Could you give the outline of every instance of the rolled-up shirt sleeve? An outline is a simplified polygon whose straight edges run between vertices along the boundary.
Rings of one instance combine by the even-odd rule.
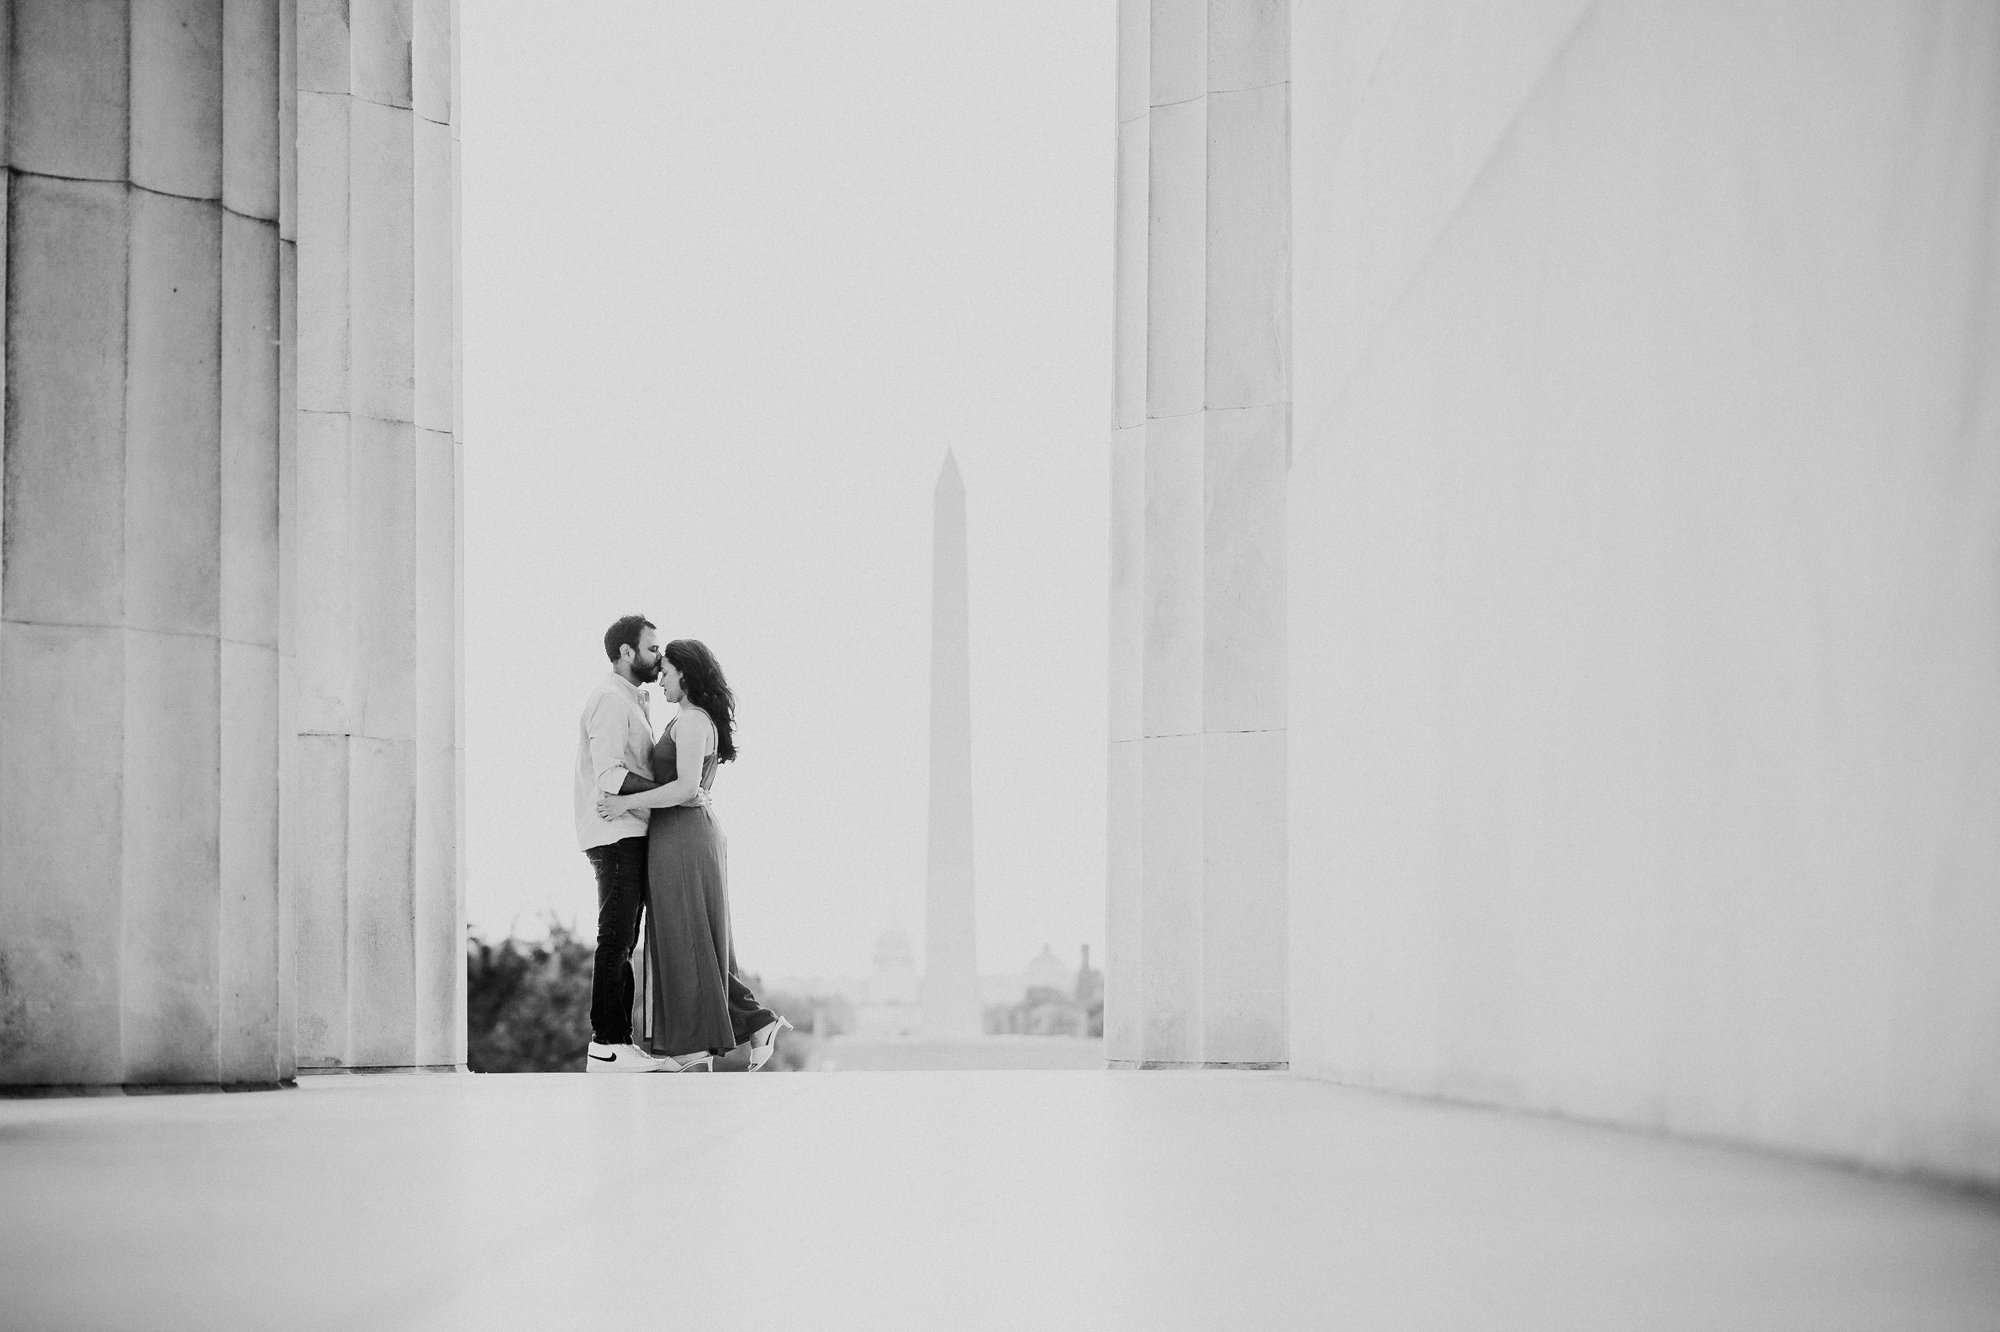
[[[625,765],[622,710],[616,700],[607,696],[599,699],[592,709],[586,723],[591,758],[599,789],[607,793],[618,794],[629,771]]]

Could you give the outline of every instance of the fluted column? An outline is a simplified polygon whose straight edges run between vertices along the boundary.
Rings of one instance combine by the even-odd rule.
[[[1115,428],[1113,437],[1107,1017],[1107,1056],[1121,1065],[1270,1064],[1285,1061],[1285,477],[1288,465],[1288,6],[1278,0],[1121,0],[1119,42]]]
[[[6,13],[8,185],[4,576],[0,576],[0,1081],[9,1084],[271,1084],[291,1074],[292,1048],[283,1012],[278,840],[279,243],[280,27],[277,0],[17,0]]]
[[[311,1068],[450,1067],[464,1061],[459,822],[458,444],[456,440],[454,18],[449,0],[297,0],[298,418],[293,497],[296,513],[287,870],[297,906],[299,1064]]]

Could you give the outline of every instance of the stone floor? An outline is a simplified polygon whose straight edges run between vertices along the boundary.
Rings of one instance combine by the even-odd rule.
[[[2000,1209],[1989,1199],[1769,1157],[1563,1123],[1374,1095],[1272,1073],[1004,1072],[607,1078],[570,1075],[323,1078],[280,1093],[0,1102],[0,1325],[9,1329],[332,1328],[1231,1329],[1842,1330],[2000,1329]]]
[[[812,1045],[807,1067],[815,1072],[989,1070],[1103,1070],[1106,1066],[1103,1040],[1096,1038],[1047,1037],[1020,1035],[990,1035],[974,1039],[940,1040],[921,1038],[871,1038],[843,1035]]]

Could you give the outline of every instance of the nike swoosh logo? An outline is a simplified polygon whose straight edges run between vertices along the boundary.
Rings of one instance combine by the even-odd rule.
[[[617,1058],[615,1054],[604,1056],[599,1056],[592,1054],[588,1058],[605,1062],[615,1062]]]

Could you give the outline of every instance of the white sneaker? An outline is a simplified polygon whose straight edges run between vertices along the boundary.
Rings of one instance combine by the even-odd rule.
[[[592,1040],[588,1046],[586,1072],[591,1073],[648,1073],[673,1070],[675,1066],[669,1061],[650,1056],[631,1043],[605,1044]]]

